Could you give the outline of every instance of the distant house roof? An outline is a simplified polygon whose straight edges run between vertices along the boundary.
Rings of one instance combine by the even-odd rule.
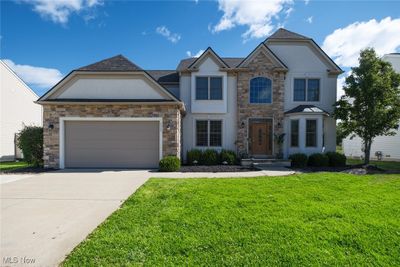
[[[276,31],[270,36],[266,39],[303,39],[310,39],[310,38],[299,34],[285,29],[284,28],[280,28]]]
[[[116,55],[118,56],[111,57],[89,65],[76,69],[78,71],[122,71],[120,72],[129,71],[142,71],[142,69],[138,66],[126,58],[122,55]]]
[[[328,115],[330,113],[316,106],[312,105],[300,105],[290,110],[285,112],[285,114],[302,113],[312,114],[313,113],[322,113]]]
[[[230,68],[234,68],[244,60],[244,58],[242,57],[221,57],[221,58]],[[181,60],[177,68],[178,73],[180,71],[182,71],[187,70],[190,65],[191,65],[195,62],[197,58],[187,58],[182,60]]]
[[[147,70],[146,72],[151,76],[158,82],[162,84],[169,83],[179,83],[179,73],[175,70]]]

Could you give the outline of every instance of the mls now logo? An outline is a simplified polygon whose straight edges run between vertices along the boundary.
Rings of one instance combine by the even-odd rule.
[[[28,258],[25,256],[23,257],[3,257],[2,262],[2,264],[33,264],[35,263],[35,259],[33,258]]]

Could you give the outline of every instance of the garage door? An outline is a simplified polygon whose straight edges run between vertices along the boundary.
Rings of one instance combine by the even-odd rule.
[[[65,167],[70,168],[154,168],[158,166],[159,156],[159,121],[72,121],[65,121]]]

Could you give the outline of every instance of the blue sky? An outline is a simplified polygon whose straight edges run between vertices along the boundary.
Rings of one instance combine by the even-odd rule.
[[[40,95],[71,70],[117,54],[123,54],[141,67],[147,69],[175,69],[180,59],[195,55],[210,46],[221,56],[244,57],[270,34],[280,27],[311,37],[345,70],[356,64],[356,56],[361,47],[374,46],[380,54],[400,51],[400,1],[294,1],[290,0],[256,1],[229,1],[225,0],[213,1],[114,1],[88,0],[20,0],[18,1],[1,1],[1,57]]]

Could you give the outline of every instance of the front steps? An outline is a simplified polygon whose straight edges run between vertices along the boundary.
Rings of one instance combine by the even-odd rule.
[[[241,161],[241,165],[244,166],[250,167],[250,166],[262,168],[275,167],[289,167],[291,166],[291,162],[290,160],[278,159],[266,159],[254,158],[251,158],[247,159],[242,159]]]

